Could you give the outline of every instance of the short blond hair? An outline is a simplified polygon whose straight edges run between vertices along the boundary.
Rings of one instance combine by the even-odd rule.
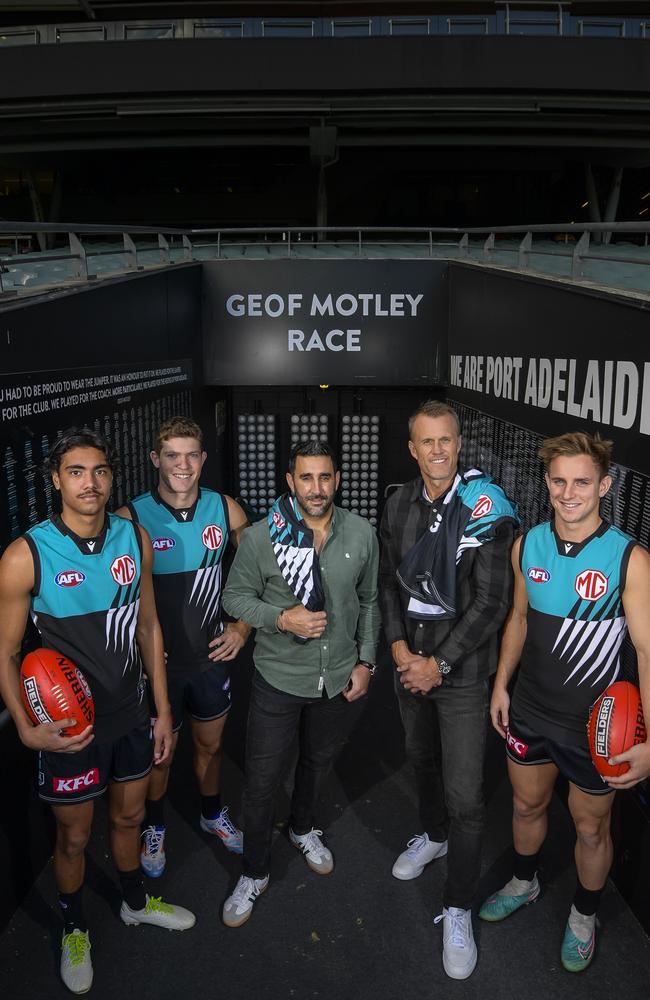
[[[159,455],[165,441],[177,437],[183,437],[194,438],[198,440],[202,450],[203,448],[203,434],[201,429],[198,424],[189,417],[181,416],[173,416],[162,423],[158,429],[156,436],[154,449]]]
[[[435,418],[446,416],[451,416],[454,422],[458,436],[461,435],[460,423],[456,411],[448,404],[440,400],[429,399],[421,404],[414,413],[410,416],[408,421],[409,437],[412,438],[412,430],[415,420],[420,416]]]
[[[609,474],[611,465],[613,441],[601,439],[599,435],[591,435],[584,432],[572,432],[544,440],[538,452],[538,456],[542,461],[547,472],[553,459],[563,456],[570,457],[582,455],[586,455],[591,458],[599,471],[601,479]]]

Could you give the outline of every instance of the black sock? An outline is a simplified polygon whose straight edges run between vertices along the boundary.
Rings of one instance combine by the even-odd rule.
[[[88,929],[83,911],[82,895],[83,889],[83,884],[78,890],[72,893],[58,893],[58,900],[62,912],[66,934],[70,933],[76,928],[84,932]]]
[[[515,877],[523,881],[532,881],[538,868],[538,852],[531,855],[525,855],[519,854],[515,849],[514,854],[514,869],[513,873]]]
[[[577,886],[573,902],[576,909],[580,914],[587,916],[594,915],[598,908],[604,887],[598,890],[589,890],[584,887],[578,878]]]
[[[123,898],[132,910],[140,910],[144,908],[146,904],[146,897],[141,870],[139,868],[131,871],[118,871],[122,892]]]
[[[220,793],[213,795],[201,795],[201,810],[202,814],[205,819],[215,819],[221,808],[221,802]]]
[[[164,826],[164,804],[165,798],[164,796],[157,800],[153,800],[147,799],[145,805],[145,826]]]

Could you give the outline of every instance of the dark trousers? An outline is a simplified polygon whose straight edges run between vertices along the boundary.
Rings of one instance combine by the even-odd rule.
[[[244,834],[243,872],[249,877],[261,878],[269,874],[271,841],[273,832],[275,797],[286,771],[291,748],[297,733],[299,744],[299,754],[295,774],[289,824],[296,834],[308,833],[314,826],[313,811],[320,786],[344,737],[349,705],[341,694],[333,698],[321,697],[314,699],[299,697],[274,689],[256,672],[253,681],[248,718],[246,743],[245,786],[243,800]]]
[[[400,685],[397,671],[395,683],[405,736],[407,756],[415,773],[422,827],[432,841],[448,840],[447,877],[443,900],[445,907],[470,908],[478,886],[484,815],[483,772],[488,710],[488,680],[464,687],[452,687],[444,682],[431,698],[411,694]]]

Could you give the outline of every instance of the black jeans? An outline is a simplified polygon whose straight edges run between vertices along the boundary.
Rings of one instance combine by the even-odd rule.
[[[271,841],[273,832],[275,795],[284,776],[294,738],[298,733],[299,753],[295,774],[289,824],[296,834],[308,833],[314,826],[313,810],[320,786],[344,737],[349,705],[341,694],[332,698],[301,698],[273,688],[256,671],[253,681],[249,710],[246,743],[246,774],[243,800],[244,838],[243,871],[248,877],[261,878],[269,874]]]
[[[478,886],[484,815],[483,772],[488,710],[488,680],[464,687],[453,687],[445,683],[430,698],[411,694],[402,687],[396,671],[395,684],[405,735],[407,756],[415,771],[421,824],[432,841],[448,840],[447,879],[443,899],[445,907],[470,908]]]

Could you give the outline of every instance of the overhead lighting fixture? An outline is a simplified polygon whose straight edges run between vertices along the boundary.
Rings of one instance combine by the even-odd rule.
[[[647,207],[639,211],[638,215],[640,216],[646,214],[649,210],[649,208]]]
[[[641,198],[641,200],[646,200],[649,196],[650,198],[650,191],[648,192],[646,192]]]
[[[589,203],[588,201],[585,201],[580,207],[583,209],[587,207]]]

